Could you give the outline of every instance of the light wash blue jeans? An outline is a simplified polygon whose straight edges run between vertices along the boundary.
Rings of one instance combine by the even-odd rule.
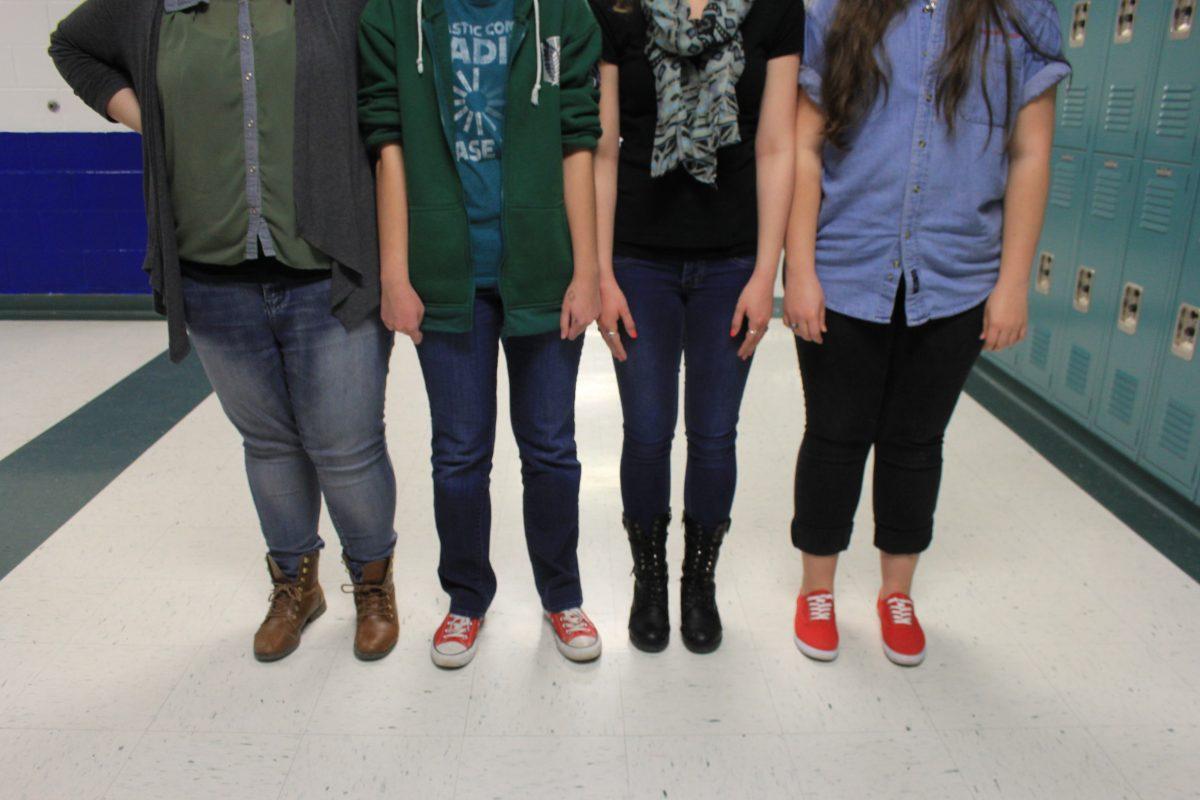
[[[330,280],[303,283],[212,283],[185,278],[184,287],[187,326],[191,341],[227,415],[243,437],[248,480],[269,553],[286,573],[295,577],[301,555],[323,547],[317,528],[322,494],[354,577],[359,579],[361,565],[390,556],[394,547],[395,479],[386,447],[383,419],[385,388],[393,337],[375,316],[348,330],[330,313]]]

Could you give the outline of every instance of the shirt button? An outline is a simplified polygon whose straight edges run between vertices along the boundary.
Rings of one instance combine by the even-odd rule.
[[[898,260],[893,260],[891,265],[893,269],[898,269],[900,265],[900,261]]]
[[[912,235],[911,229],[910,231],[906,231],[904,237],[906,240],[911,239]]]
[[[918,141],[918,144],[919,148],[924,149],[926,146],[926,140],[922,139]]]
[[[890,282],[894,282],[896,278],[896,274],[894,273],[890,273],[886,276],[886,280],[890,283]]]
[[[257,170],[256,166],[252,165],[249,168],[250,175],[251,174],[256,174]]]
[[[254,120],[252,119],[246,123],[248,129],[249,128],[253,128],[255,124]]]
[[[249,41],[251,38],[250,34],[246,33],[242,33],[244,34],[241,34],[241,39],[244,40]]]
[[[928,92],[925,94],[925,98],[926,102],[932,102],[933,98],[933,94]]]
[[[917,195],[920,191],[920,186],[916,184],[913,188],[913,193]]]
[[[249,81],[253,78],[252,73],[248,72],[246,73],[245,74],[245,81]]]
[[[259,213],[259,209],[257,208],[250,208],[250,214],[253,216],[257,216]]]

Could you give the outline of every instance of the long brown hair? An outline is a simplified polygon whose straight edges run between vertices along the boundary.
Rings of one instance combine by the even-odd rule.
[[[888,93],[890,65],[881,43],[893,21],[911,4],[911,0],[839,0],[825,43],[826,73],[822,87],[822,104],[826,119],[825,135],[836,147],[847,148],[850,132],[874,104],[879,92]],[[1014,85],[1014,63],[1008,36],[1020,35],[1036,53],[1054,61],[1062,58],[1042,52],[1029,35],[1024,21],[1011,0],[941,0],[951,3],[946,24],[946,45],[940,57],[936,94],[937,106],[948,127],[953,130],[961,102],[975,79],[980,80],[990,123],[995,123],[997,98],[989,96],[987,72],[993,47],[1004,46],[1005,93],[1002,123],[1006,133],[1011,129]]]

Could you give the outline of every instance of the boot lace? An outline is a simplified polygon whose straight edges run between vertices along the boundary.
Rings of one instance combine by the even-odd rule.
[[[344,593],[350,593],[354,594],[357,611],[360,617],[378,616],[393,620],[395,616],[395,610],[386,587],[378,584],[343,584],[341,588]]]
[[[298,583],[275,583],[268,598],[269,604],[267,618],[293,618],[298,617],[302,600],[302,589]]]
[[[899,625],[912,625],[914,610],[912,601],[906,598],[898,597],[890,597],[885,602],[887,606],[893,623]]]
[[[833,608],[833,597],[829,594],[816,594],[807,596],[806,600],[808,607],[810,620],[815,620],[827,621],[832,618]]]

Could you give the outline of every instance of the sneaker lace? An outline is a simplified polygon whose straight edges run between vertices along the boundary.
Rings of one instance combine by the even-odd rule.
[[[913,621],[913,615],[914,611],[912,601],[908,599],[897,597],[887,598],[886,603],[893,623],[899,625],[911,625]]]
[[[580,608],[564,610],[557,615],[563,631],[564,636],[568,637],[579,634],[591,634],[593,629],[591,623]]]
[[[832,618],[833,608],[833,597],[829,594],[815,594],[807,597],[806,600],[808,607],[810,620],[816,620],[827,621]]]
[[[302,589],[298,583],[275,583],[268,598],[269,604],[267,618],[290,618],[298,615],[302,599]]]
[[[447,616],[443,626],[440,638],[443,641],[456,640],[468,645],[472,619],[468,617],[460,615],[452,614]]]

